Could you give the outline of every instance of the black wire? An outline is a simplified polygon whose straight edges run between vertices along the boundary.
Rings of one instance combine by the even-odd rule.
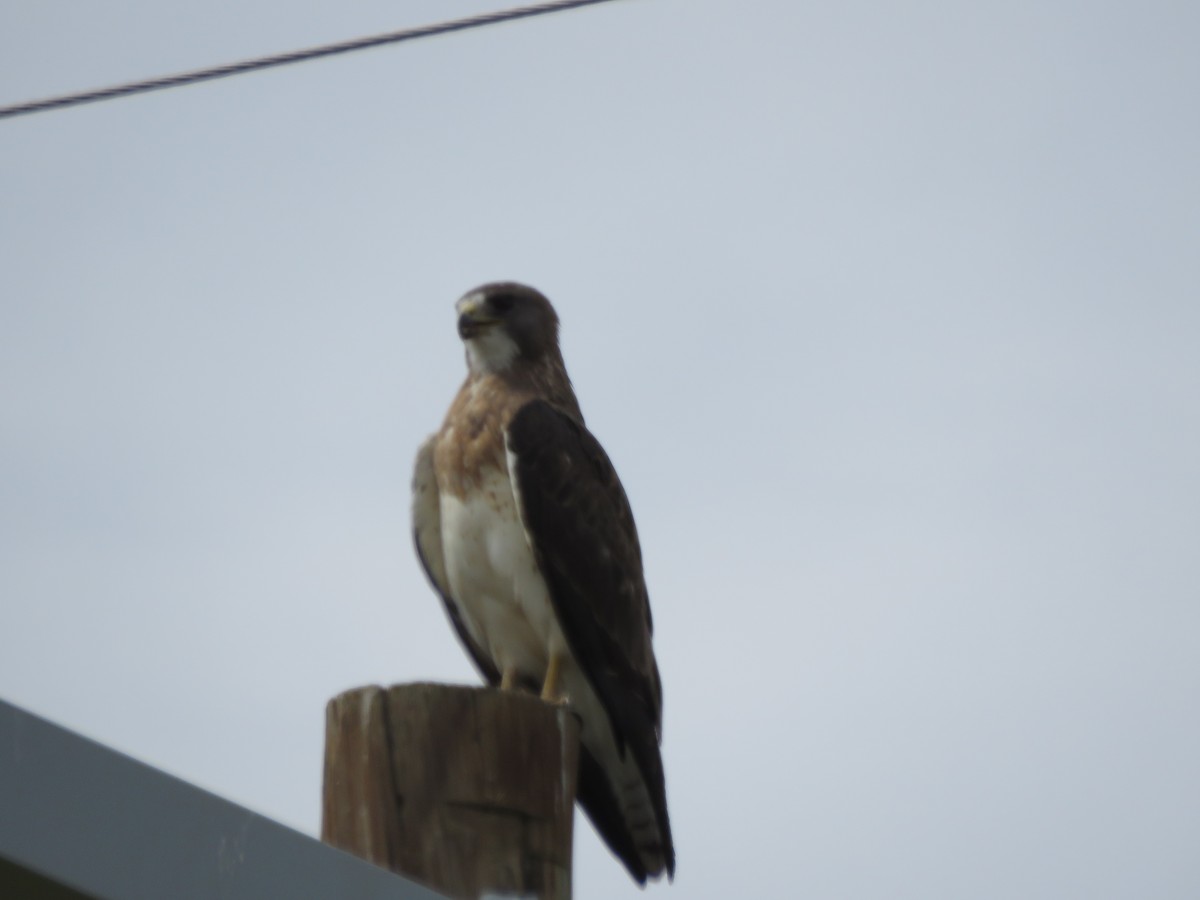
[[[553,2],[525,6],[424,26],[252,59],[204,69],[13,105],[0,108],[0,119],[74,106],[231,76],[247,72],[457,31],[605,2],[609,0],[557,0]]]

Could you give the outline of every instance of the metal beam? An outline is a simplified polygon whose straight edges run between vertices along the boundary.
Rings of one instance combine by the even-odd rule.
[[[139,762],[0,700],[0,897],[27,896],[13,889],[33,890],[36,897],[106,900],[258,900],[265,897],[286,897],[290,900],[445,900],[440,895]]]

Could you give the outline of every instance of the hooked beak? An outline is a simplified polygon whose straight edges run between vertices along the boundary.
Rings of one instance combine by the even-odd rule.
[[[460,338],[467,341],[499,322],[499,318],[493,315],[488,311],[484,298],[477,294],[472,294],[459,301],[457,308],[459,315],[457,327]]]

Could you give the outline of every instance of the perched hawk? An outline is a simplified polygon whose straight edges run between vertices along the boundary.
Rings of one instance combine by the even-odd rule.
[[[558,318],[548,299],[532,288],[514,283],[494,283],[468,293],[455,305],[469,372],[442,425],[419,449],[413,478],[413,528],[418,555],[463,644],[489,684],[535,691],[547,700],[568,702],[582,720],[578,799],[605,840],[639,883],[675,870],[660,751],[661,685],[651,642],[652,624],[635,524],[625,492],[605,452],[585,426],[558,345]]]

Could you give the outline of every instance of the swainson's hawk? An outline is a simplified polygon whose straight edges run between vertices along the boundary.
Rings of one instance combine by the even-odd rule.
[[[636,528],[626,494],[603,448],[586,428],[558,346],[558,318],[548,299],[532,288],[514,283],[493,283],[467,293],[457,302],[458,330],[465,344],[468,374],[441,427],[419,449],[413,478],[413,528],[418,555],[469,654],[489,684],[538,692],[547,700],[566,700],[582,720],[578,800],[603,837],[639,883],[675,871],[660,749],[661,684],[652,646],[652,623]]]

